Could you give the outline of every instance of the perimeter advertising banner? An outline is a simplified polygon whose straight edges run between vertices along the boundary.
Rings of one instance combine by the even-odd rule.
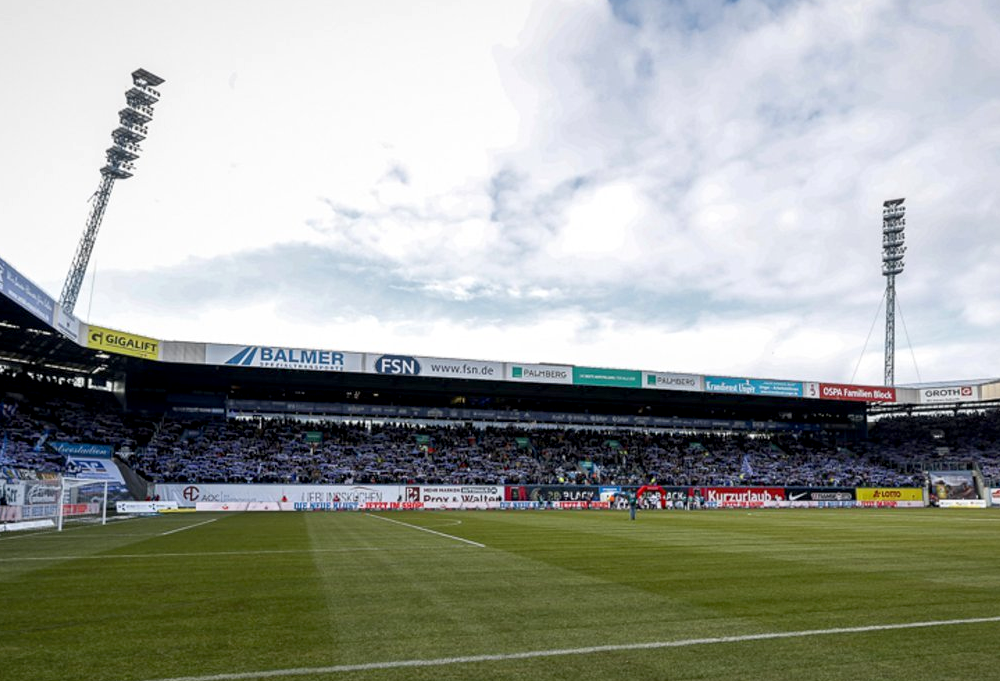
[[[573,385],[601,386],[631,388],[642,388],[642,371],[616,369],[585,367],[573,367]]]
[[[582,485],[573,486],[561,485],[509,485],[504,488],[504,500],[508,502],[553,502],[558,501],[575,502],[602,501],[601,487]]]
[[[155,494],[165,501],[176,501],[181,507],[194,507],[198,502],[213,503],[276,502],[299,504],[301,508],[295,510],[331,510],[335,508],[359,508],[362,503],[398,503],[403,501],[403,487],[396,485],[295,485],[261,484],[166,484],[155,484]]]
[[[499,509],[504,499],[504,485],[423,486],[409,485],[405,487],[404,502],[411,504],[419,504],[421,508],[434,509]]]
[[[536,364],[523,364],[512,363],[507,364],[505,377],[508,381],[552,384],[573,384],[573,367],[566,365]]]
[[[363,353],[352,353],[326,349],[308,349],[267,346],[243,346],[206,344],[205,363],[211,365],[252,367],[257,368],[286,369],[309,371],[342,372],[355,372],[359,373],[363,371],[364,357]]]
[[[978,401],[980,398],[979,386],[952,386],[950,387],[925,388],[919,390],[920,400],[921,404],[967,402]]]
[[[774,508],[784,506],[787,499],[785,488],[777,487],[695,487],[693,491],[694,496],[701,498],[701,505],[707,508]]]
[[[418,376],[442,378],[501,381],[505,379],[504,363],[487,361],[421,357],[402,355],[388,355],[366,354],[365,359],[365,372],[370,373],[403,376]]]
[[[26,310],[45,322],[50,326],[54,326],[56,302],[43,291],[6,262],[0,259],[0,292]]]
[[[705,390],[711,392],[766,396],[803,397],[803,386],[801,382],[759,379],[705,376]]]
[[[862,386],[843,384],[820,383],[820,399],[847,401],[876,402],[896,402],[897,396],[895,388],[890,387]]]
[[[866,507],[920,507],[924,506],[923,490],[919,488],[857,488],[856,492],[859,505]]]
[[[856,506],[856,493],[855,488],[841,487],[789,487],[785,489],[789,507],[818,508],[843,508]]]
[[[674,390],[700,392],[704,390],[704,380],[702,376],[687,374],[668,373],[656,372],[643,372],[642,377],[642,387],[663,390]]]
[[[87,334],[87,347],[93,349],[150,360],[159,360],[160,341],[150,338],[93,325],[90,325]]]

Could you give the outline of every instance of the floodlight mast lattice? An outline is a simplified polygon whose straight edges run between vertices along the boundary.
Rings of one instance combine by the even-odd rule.
[[[896,304],[895,277],[904,270],[904,255],[906,248],[904,244],[905,216],[904,198],[885,201],[883,205],[883,227],[882,272],[886,279],[886,324],[885,347],[885,386],[889,387],[894,386],[894,363],[895,323],[894,316]]]
[[[113,144],[106,152],[106,164],[100,170],[102,177],[99,187],[93,198],[93,204],[80,242],[70,267],[60,298],[60,305],[70,314],[74,310],[95,242],[115,181],[131,177],[135,169],[134,162],[142,152],[138,143],[146,138],[148,131],[146,125],[153,118],[153,108],[160,98],[160,93],[154,88],[165,81],[161,78],[141,68],[132,73],[133,85],[126,93],[126,107],[119,112],[119,126],[111,133]]]

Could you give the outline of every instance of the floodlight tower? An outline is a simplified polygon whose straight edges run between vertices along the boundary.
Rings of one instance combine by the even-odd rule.
[[[153,107],[160,97],[160,93],[154,88],[165,81],[161,78],[141,68],[132,73],[133,85],[125,94],[127,106],[119,112],[120,125],[111,134],[114,143],[106,152],[106,164],[100,170],[102,177],[99,187],[93,198],[93,203],[84,232],[66,278],[59,302],[68,313],[73,312],[88,265],[98,230],[102,221],[115,181],[131,177],[135,168],[133,163],[141,152],[139,144],[147,135],[147,123],[153,118]]]
[[[905,215],[904,198],[885,201],[883,205],[883,227],[882,272],[886,279],[886,324],[885,347],[885,385],[889,387],[894,386],[894,352],[895,330],[894,318],[895,306],[895,277],[904,270],[904,254],[906,249],[904,245]]]

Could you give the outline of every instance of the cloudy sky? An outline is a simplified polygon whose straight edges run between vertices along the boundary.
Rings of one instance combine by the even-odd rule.
[[[882,381],[884,279],[880,271],[882,201],[907,197],[907,265],[897,284],[897,383],[1000,376],[1000,5],[987,1],[906,2],[901,0],[459,1],[52,1],[0,3],[0,256],[57,298],[83,228],[131,70],[141,66],[167,79],[135,177],[116,184],[76,310],[81,319],[166,339],[259,344],[878,384]]]

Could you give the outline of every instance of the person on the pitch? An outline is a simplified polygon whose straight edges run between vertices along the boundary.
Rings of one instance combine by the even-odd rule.
[[[634,521],[636,517],[636,512],[638,501],[637,496],[633,494],[628,494],[627,497],[629,505],[630,520]]]

